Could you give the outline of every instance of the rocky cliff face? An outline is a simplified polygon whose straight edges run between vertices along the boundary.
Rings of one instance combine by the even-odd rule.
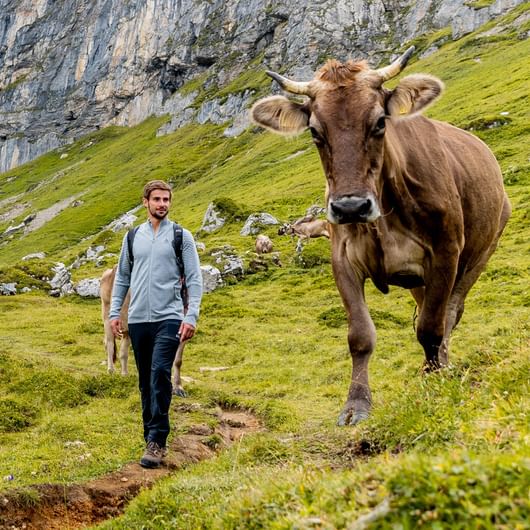
[[[251,94],[235,94],[221,101],[216,99],[193,105],[196,92],[178,93],[184,83],[203,73],[206,85],[221,87],[243,71],[248,62],[259,56],[267,68],[282,68],[302,79],[308,79],[325,56],[334,56],[341,59],[358,56],[369,57],[373,65],[412,38],[431,30],[451,26],[453,38],[472,31],[489,19],[510,9],[525,0],[497,0],[481,10],[469,6],[474,3],[464,0],[300,0],[296,2],[279,0],[0,0],[0,171],[5,171],[107,124],[133,125],[153,114],[171,113],[174,118],[161,134],[190,121],[227,123],[226,135],[237,134],[246,124],[246,110]]]

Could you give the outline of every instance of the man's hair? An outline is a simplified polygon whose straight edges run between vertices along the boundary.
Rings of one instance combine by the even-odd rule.
[[[169,191],[170,195],[170,200],[172,196],[172,190],[170,186],[166,182],[159,180],[154,180],[147,183],[144,188],[143,193],[143,197],[148,200],[151,192],[158,189],[161,190]]]

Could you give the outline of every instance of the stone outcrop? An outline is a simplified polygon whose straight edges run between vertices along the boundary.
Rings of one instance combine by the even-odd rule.
[[[204,293],[209,293],[213,291],[219,287],[223,285],[221,273],[218,268],[214,267],[210,265],[201,266],[201,271],[203,283],[203,289]]]
[[[257,235],[263,228],[267,226],[271,226],[280,224],[278,220],[275,217],[268,213],[261,213],[251,214],[247,219],[243,227],[240,232],[240,235],[244,236],[253,235]]]
[[[137,220],[138,216],[134,214],[143,206],[141,205],[129,211],[122,215],[112,222],[104,228],[114,232],[118,232],[124,230],[128,230],[133,227],[135,221]]]
[[[46,256],[47,255],[43,252],[37,252],[35,253],[31,253],[22,257],[22,261],[26,261],[34,259],[44,259]]]
[[[224,245],[221,249],[215,250],[211,252],[211,256],[215,261],[215,263],[219,265],[222,278],[232,277],[233,278],[241,278],[244,274],[244,264],[243,260],[232,246],[228,245]]]
[[[409,40],[431,30],[450,27],[455,38],[477,28],[489,19],[505,12],[525,0],[497,0],[479,10],[466,0],[330,0],[289,2],[285,0],[210,0],[109,0],[98,2],[87,0],[0,0],[0,116],[0,173],[108,124],[135,125],[151,115],[171,114],[174,118],[159,133],[169,132],[190,121],[226,123],[225,136],[236,135],[247,125],[245,108],[252,99],[252,91],[237,87],[222,99],[215,97],[215,89],[227,86],[255,60],[253,67],[278,69],[306,80],[325,57],[334,56],[342,59],[364,56],[376,65]],[[196,80],[196,90],[179,91],[189,80]],[[196,103],[200,90],[210,91],[211,97]]]
[[[50,289],[49,293],[51,296],[58,297],[74,293],[74,288],[71,279],[71,275],[67,268],[66,268],[64,264],[59,262],[52,269],[54,274],[53,278],[49,281]]]
[[[226,221],[226,220],[216,208],[214,203],[210,203],[204,215],[202,224],[200,228],[199,232],[211,233],[223,227]]]
[[[79,281],[74,287],[75,292],[81,297],[96,298],[100,296],[100,278],[93,278],[91,279],[84,279]]]
[[[0,296],[7,296],[14,295],[17,293],[16,284],[17,283],[11,282],[9,283],[0,283]]]

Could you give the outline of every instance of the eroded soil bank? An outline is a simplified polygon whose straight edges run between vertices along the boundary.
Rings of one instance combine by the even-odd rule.
[[[217,452],[240,440],[244,434],[258,431],[262,428],[257,418],[247,412],[239,410],[219,410],[217,427],[213,427],[203,424],[193,426],[187,429],[187,433],[172,440],[166,465],[158,469],[152,470],[143,469],[137,462],[130,463],[117,471],[83,484],[66,485],[60,484],[45,484],[35,485],[31,489],[36,492],[36,502],[28,502],[27,489],[15,490],[0,495],[0,529],[4,530],[69,530],[83,528],[120,515],[131,500],[144,488],[149,488],[158,480],[169,475],[182,467],[213,457]]]

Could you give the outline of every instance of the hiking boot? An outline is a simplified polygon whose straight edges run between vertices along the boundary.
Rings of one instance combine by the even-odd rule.
[[[144,453],[140,461],[140,465],[145,468],[156,468],[160,466],[163,460],[167,455],[167,447],[162,447],[157,443],[153,441],[149,441],[146,448]]]

